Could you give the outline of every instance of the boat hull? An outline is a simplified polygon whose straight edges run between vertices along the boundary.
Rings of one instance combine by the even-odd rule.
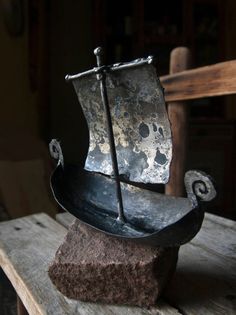
[[[203,211],[195,200],[190,198],[180,198],[165,195],[125,183],[121,184],[122,193],[126,223],[124,224],[117,220],[115,189],[115,182],[109,177],[99,174],[86,171],[76,166],[69,165],[63,166],[59,163],[52,175],[51,180],[51,187],[55,198],[60,206],[72,214],[81,221],[105,233],[113,236],[154,246],[178,246],[188,242],[195,236],[201,227],[204,215]]]

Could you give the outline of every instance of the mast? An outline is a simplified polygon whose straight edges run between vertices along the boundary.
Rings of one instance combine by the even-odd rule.
[[[125,224],[125,219],[123,207],[123,203],[119,176],[119,172],[116,152],[112,122],[107,93],[106,82],[106,69],[103,65],[102,59],[103,51],[101,47],[97,47],[94,51],[96,58],[98,67],[96,73],[97,71],[97,80],[100,81],[100,86],[101,96],[105,112],[107,128],[108,138],[110,148],[110,152],[112,164],[113,173],[111,177],[115,180],[116,188],[117,208],[118,212],[118,216],[117,220]]]

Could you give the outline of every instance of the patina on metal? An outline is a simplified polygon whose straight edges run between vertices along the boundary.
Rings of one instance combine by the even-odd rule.
[[[100,76],[107,92],[107,99],[114,132],[114,139],[118,164],[119,173],[126,179],[134,182],[151,183],[167,183],[169,178],[169,168],[172,156],[172,149],[171,132],[164,99],[163,90],[157,77],[155,68],[152,64],[153,58],[150,57],[145,59],[139,59],[133,62],[125,64],[119,64],[109,67],[98,67],[88,74],[84,75],[70,76],[66,76],[67,80],[72,80],[74,86],[88,124],[90,137],[88,155],[85,164],[85,169],[92,171],[110,175],[114,174],[111,155],[112,148],[110,148],[109,139],[109,128],[106,128],[108,119],[107,118],[104,103],[101,98],[101,82],[98,82],[96,72]]]
[[[101,54],[101,48],[94,50],[97,58],[97,68],[72,76],[66,76],[66,80],[72,81],[88,124],[90,135],[90,145],[84,169],[65,163],[59,142],[54,139],[50,145],[51,155],[59,161],[51,179],[51,185],[55,198],[62,207],[87,224],[101,231],[114,236],[146,243],[155,246],[176,246],[186,243],[194,237],[201,226],[204,214],[200,201],[209,201],[215,197],[216,193],[210,177],[203,172],[195,171],[188,171],[185,176],[185,185],[188,198],[178,198],[161,194],[142,188],[137,187],[136,183],[167,183],[169,176],[169,171],[172,155],[172,146],[170,126],[165,107],[163,90],[157,77],[155,68],[152,64],[154,58],[139,59],[130,63],[107,66],[102,65]]]

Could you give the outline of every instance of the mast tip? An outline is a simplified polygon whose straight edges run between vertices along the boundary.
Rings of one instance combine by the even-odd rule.
[[[97,56],[103,55],[103,51],[102,47],[98,47],[94,49],[94,54]]]

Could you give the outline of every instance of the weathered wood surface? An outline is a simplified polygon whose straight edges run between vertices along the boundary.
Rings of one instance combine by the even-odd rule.
[[[72,224],[75,219],[76,221],[76,219],[73,215],[68,212],[62,212],[64,213],[60,213],[56,215],[56,221],[60,223],[62,225],[67,229],[68,229],[71,224]]]
[[[176,272],[172,282],[166,291],[164,298],[167,301],[180,312],[177,314],[192,315],[210,315],[214,314],[221,315],[236,315],[236,222],[207,213],[204,220],[202,228],[195,238],[189,243],[180,248],[179,259]],[[67,227],[71,224],[74,218],[69,213],[57,214],[57,219]]]
[[[194,99],[206,97],[234,94],[236,93],[236,60],[232,60],[208,66],[200,67],[195,69],[189,70],[184,71],[179,73],[167,75],[160,78],[161,82],[165,89],[165,100],[169,102]]]
[[[0,265],[13,285],[16,291],[30,315],[96,315],[101,314],[114,315],[123,314],[144,315],[152,314],[165,315],[175,315],[179,314],[177,310],[163,301],[159,301],[158,305],[154,308],[146,309],[131,307],[85,303],[68,299],[58,292],[54,287],[49,279],[47,271],[56,251],[63,240],[67,231],[64,227],[45,214],[38,214],[22,218],[0,223]]]
[[[178,305],[178,309],[184,314],[193,315],[223,314],[231,315],[236,314],[236,222],[235,222],[207,214],[203,224],[203,228],[195,238],[188,244],[181,247],[179,257],[177,271],[169,288],[166,294],[169,302],[174,305]]]
[[[184,195],[184,180],[186,153],[186,146],[187,124],[187,106],[186,102],[182,101],[176,102],[169,102],[168,107],[168,114],[171,126],[172,135],[173,151],[173,155],[171,164],[170,169],[170,177],[169,181],[165,186],[165,192],[167,195],[171,195],[179,197]],[[185,47],[179,47],[171,51],[170,64],[170,74],[172,74],[183,71],[190,68],[191,60],[190,50]]]

